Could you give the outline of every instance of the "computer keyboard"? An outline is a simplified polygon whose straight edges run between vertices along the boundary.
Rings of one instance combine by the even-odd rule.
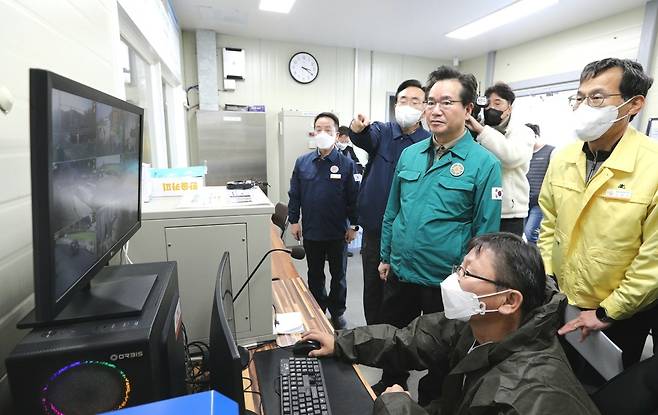
[[[292,357],[280,359],[280,391],[281,415],[331,415],[330,411],[323,373],[319,360],[316,358],[304,357]]]

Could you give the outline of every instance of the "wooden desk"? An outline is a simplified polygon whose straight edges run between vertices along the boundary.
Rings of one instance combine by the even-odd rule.
[[[273,303],[276,308],[277,313],[281,313],[297,311],[301,313],[306,330],[315,329],[330,333],[335,332],[329,321],[309,291],[307,286],[297,272],[288,253],[281,252],[273,252],[272,257],[272,275],[280,280],[272,281],[273,297]],[[277,335],[276,344],[270,343],[255,349],[250,349],[250,355],[257,351],[289,346],[301,338],[301,334],[292,334],[288,335]],[[243,371],[243,377],[249,379],[244,382],[245,389],[251,384],[248,390],[258,392],[258,382],[255,365],[251,360],[249,367]],[[261,415],[260,400],[258,395],[246,392],[245,397],[245,404],[246,408]],[[285,248],[280,236],[280,229],[272,224],[270,235],[273,248]],[[376,396],[363,376],[357,365],[353,365],[355,371],[374,400]]]
[[[294,279],[300,277],[293,263],[289,254],[284,252],[279,251],[271,253],[271,269],[273,277],[283,279]],[[281,229],[272,223],[270,227],[270,237],[272,245],[272,248],[286,248],[280,236],[281,234]]]

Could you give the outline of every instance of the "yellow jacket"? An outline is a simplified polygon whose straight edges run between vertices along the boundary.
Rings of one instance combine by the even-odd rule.
[[[586,159],[581,142],[570,145],[555,155],[551,161],[540,192],[539,201],[544,217],[538,244],[546,267],[546,272],[557,277],[560,290],[565,293],[570,304],[590,309],[602,306],[613,319],[625,319],[652,304],[658,297],[658,163],[658,143],[629,126],[612,153],[586,185],[585,181]]]

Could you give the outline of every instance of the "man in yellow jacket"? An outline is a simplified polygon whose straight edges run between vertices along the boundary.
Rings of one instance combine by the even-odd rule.
[[[575,134],[583,141],[567,146],[552,159],[540,193],[539,201],[543,214],[539,245],[548,275],[554,275],[561,291],[566,294],[569,303],[582,309],[579,317],[564,324],[558,334],[581,330],[582,339],[593,331],[602,330],[622,349],[625,367],[639,360],[650,328],[658,319],[658,206],[658,143],[631,127],[629,123],[642,108],[653,80],[645,74],[640,64],[629,60],[609,58],[587,64],[581,74],[578,92],[569,99],[574,110],[573,119]]]

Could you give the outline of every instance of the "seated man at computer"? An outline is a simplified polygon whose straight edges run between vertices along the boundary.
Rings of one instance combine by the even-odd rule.
[[[560,309],[566,298],[547,284],[542,260],[536,247],[526,244],[518,236],[508,233],[494,233],[475,237],[470,241],[461,265],[454,267],[454,272],[440,284],[445,311],[420,316],[402,330],[389,325],[376,325],[338,331],[335,336],[315,331],[307,332],[302,339],[319,341],[322,348],[309,352],[310,356],[335,356],[346,361],[395,370],[422,370],[430,368],[443,371],[444,377],[435,399],[423,409],[398,385],[391,386],[375,402],[374,413],[393,414],[595,414],[599,412],[571,371],[556,335],[560,322]]]

